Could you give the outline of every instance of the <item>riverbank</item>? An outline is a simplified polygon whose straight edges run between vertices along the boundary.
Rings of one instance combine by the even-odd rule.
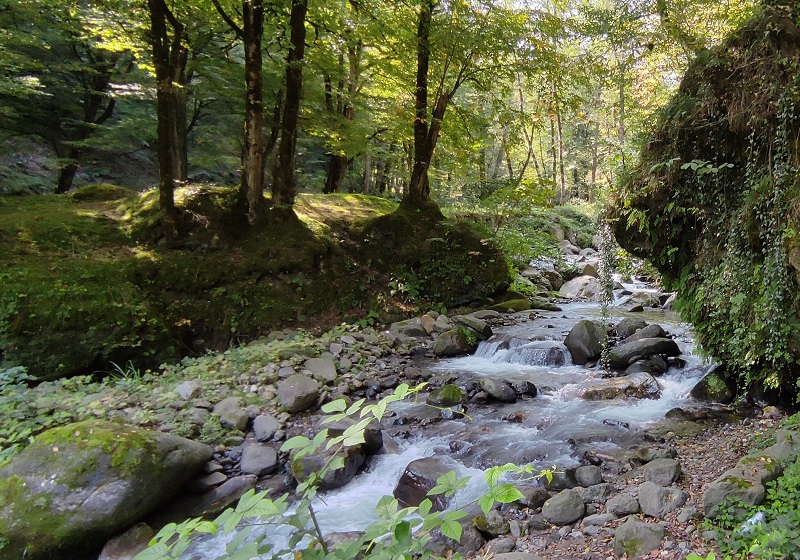
[[[61,423],[89,418],[117,420],[211,444],[204,475],[182,490],[170,503],[147,516],[151,527],[197,515],[212,515],[233,504],[248,488],[271,489],[274,496],[293,491],[295,470],[288,455],[277,451],[283,441],[298,434],[312,437],[321,429],[318,405],[338,399],[378,398],[391,394],[400,383],[429,383],[427,390],[455,383],[463,394],[444,409],[422,406],[392,411],[381,427],[383,455],[357,454],[357,463],[337,485],[345,484],[363,464],[376,467],[376,460],[391,460],[428,437],[432,450],[418,453],[451,455],[474,468],[486,464],[542,462],[554,456],[576,456],[557,466],[567,474],[533,500],[502,508],[509,525],[498,534],[472,532],[461,550],[468,554],[497,545],[549,557],[607,558],[613,554],[612,540],[619,526],[631,519],[653,520],[642,513],[605,515],[611,497],[637,494],[645,464],[655,459],[676,457],[684,475],[668,486],[686,493],[686,503],[659,516],[665,532],[656,549],[660,557],[671,558],[707,549],[696,513],[705,486],[749,449],[759,433],[767,434],[777,419],[735,420],[727,407],[696,406],[687,416],[639,430],[618,417],[650,406],[663,416],[672,401],[606,397],[610,406],[574,399],[569,409],[559,412],[559,396],[616,380],[603,378],[601,369],[570,365],[567,348],[560,342],[592,307],[564,305],[564,310],[501,313],[483,310],[470,316],[446,318],[434,312],[386,330],[343,325],[318,337],[299,331],[274,331],[264,339],[224,353],[189,359],[156,373],[121,368],[116,378],[98,382],[88,377],[44,383],[8,399],[8,385],[4,404],[17,403],[7,417],[25,420],[3,426],[5,430],[30,431],[46,422]],[[542,366],[513,366],[514,356],[502,366],[502,381],[496,385],[471,381],[470,359],[492,363],[492,359],[469,357],[443,362],[433,354],[434,343],[470,324],[474,336],[484,331],[481,321],[501,336],[491,344],[502,354],[502,342]],[[598,478],[585,485],[586,503],[575,521],[557,522],[543,511],[544,500],[581,485],[574,478],[578,465],[594,466]],[[702,372],[685,367],[686,375],[664,376],[658,385],[676,392]],[[671,326],[672,334],[685,349],[692,345],[680,327]],[[518,445],[553,430],[555,439],[529,445]],[[391,495],[396,481],[392,479],[376,489]],[[516,442],[516,452],[504,451],[504,436]],[[512,391],[504,405],[499,392],[505,384]],[[583,410],[592,410],[588,424],[577,422]],[[572,434],[552,422],[560,416],[564,418]],[[643,316],[667,318],[654,308]],[[442,541],[443,551],[461,546]],[[536,383],[518,384],[517,374]],[[138,547],[150,537],[139,535]]]

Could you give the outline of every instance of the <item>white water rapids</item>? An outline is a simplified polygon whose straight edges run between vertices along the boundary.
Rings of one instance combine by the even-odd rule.
[[[693,354],[694,346],[690,331],[672,313],[654,309],[632,315],[613,307],[611,325],[628,316],[660,324],[679,344],[686,367],[671,369],[657,379],[661,391],[659,399],[586,401],[578,396],[582,384],[602,378],[602,369],[571,365],[568,352],[561,343],[573,325],[582,318],[599,319],[599,306],[589,303],[565,304],[561,312],[538,312],[538,319],[499,329],[491,340],[482,343],[474,355],[434,362],[431,366],[434,375],[450,378],[458,385],[488,377],[509,381],[530,381],[540,390],[536,397],[507,404],[494,402],[467,408],[468,419],[436,420],[424,428],[422,437],[395,438],[390,448],[398,452],[373,457],[368,468],[343,488],[329,492],[317,499],[314,507],[323,532],[359,531],[377,518],[373,510],[381,496],[391,495],[406,465],[415,459],[445,453],[463,465],[459,476],[472,476],[472,484],[455,501],[456,506],[466,503],[485,491],[482,474],[484,468],[508,462],[533,465],[540,468],[556,465],[560,469],[578,465],[580,457],[587,452],[605,452],[623,445],[643,426],[661,420],[669,409],[690,404],[689,391],[709,369]],[[221,535],[192,546],[185,559],[214,559],[223,554],[230,536]],[[394,418],[428,418],[439,414],[424,405],[404,402],[394,408]],[[402,429],[383,430],[385,440]],[[278,542],[289,537],[272,534]],[[457,442],[456,452],[451,451],[451,442]]]

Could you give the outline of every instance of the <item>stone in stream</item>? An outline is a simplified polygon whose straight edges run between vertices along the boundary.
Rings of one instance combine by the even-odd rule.
[[[645,338],[665,338],[667,333],[664,330],[659,324],[654,323],[645,326],[637,330],[632,334],[624,339],[621,344],[631,342]]]
[[[433,456],[412,461],[406,467],[393,492],[393,496],[404,506],[418,506],[425,498],[430,498],[433,504],[433,511],[442,511],[447,508],[449,501],[443,494],[428,497],[426,493],[436,486],[438,478],[450,471],[458,471],[458,464],[447,456]]]
[[[681,352],[679,347],[672,339],[666,338],[645,338],[621,344],[612,348],[609,352],[609,364],[612,369],[623,369],[627,367],[637,359],[644,358],[658,354],[670,356],[678,356]]]
[[[558,293],[563,297],[574,299],[575,298],[585,298],[594,301],[598,299],[602,290],[598,279],[591,276],[580,276],[563,284]]]
[[[491,337],[493,333],[492,329],[487,322],[472,315],[457,315],[452,318],[452,322],[458,325],[461,325],[473,331],[479,340],[485,340]]]
[[[589,320],[581,320],[571,329],[564,342],[572,357],[572,363],[579,365],[584,365],[589,361],[600,357],[606,338],[605,328],[602,324]]]
[[[409,337],[426,337],[430,334],[422,325],[419,318],[414,318],[412,319],[392,323],[389,329],[390,333],[397,335],[401,335]]]
[[[498,511],[494,509],[485,514],[482,513],[473,519],[474,526],[481,532],[492,537],[508,534],[510,531],[510,526],[508,520]]]
[[[615,327],[615,331],[618,337],[625,339],[627,338],[639,330],[646,327],[648,323],[642,319],[634,318],[623,318]]]
[[[542,507],[542,514],[547,521],[556,525],[565,525],[578,520],[585,514],[585,505],[579,493],[573,489],[565,489],[553,497],[546,501]]]
[[[581,384],[579,391],[581,398],[594,401],[599,400],[607,400],[623,398],[658,398],[660,394],[660,388],[656,379],[647,372],[637,372],[624,377],[604,379],[593,379]]]
[[[212,454],[211,447],[169,434],[150,431],[127,425],[95,420],[91,420],[49,430],[41,434],[0,472],[0,535],[6,543],[1,555],[5,558],[24,558],[32,560],[67,556],[99,546],[165,504],[194,476],[199,473]]]
[[[463,331],[467,327],[451,327],[448,331],[441,333],[434,342],[432,350],[435,355],[442,357],[449,357],[472,353],[477,347],[477,338],[471,342]]]
[[[338,468],[328,470],[322,478],[319,489],[324,491],[341,487],[350,482],[366,461],[366,453],[362,445],[345,447],[337,452],[337,456],[343,460],[343,465]],[[298,482],[304,482],[312,472],[320,472],[334,454],[334,449],[321,451],[300,457],[292,456],[290,463],[291,473]]]
[[[660,519],[664,519],[668,513],[674,511],[683,505],[686,501],[688,497],[684,491],[676,488],[669,488],[660,486],[652,482],[647,481],[639,485],[638,494],[638,500],[643,514]]]
[[[464,392],[457,386],[453,384],[447,384],[439,388],[432,390],[425,401],[434,406],[447,407],[454,406],[462,402],[465,396]]]
[[[619,557],[624,555],[628,558],[632,560],[639,558],[659,548],[665,533],[664,527],[657,523],[644,523],[633,518],[629,518],[628,520],[616,529],[613,544],[614,553]]]
[[[304,375],[298,374],[294,374],[278,383],[277,390],[277,394],[282,406],[290,413],[302,412],[315,404],[320,393],[320,383]]]
[[[481,378],[480,384],[481,388],[492,398],[498,401],[510,403],[516,402],[516,393],[509,383],[491,378]]]

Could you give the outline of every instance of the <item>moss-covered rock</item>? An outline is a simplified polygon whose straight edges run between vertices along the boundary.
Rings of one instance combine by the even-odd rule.
[[[427,403],[436,406],[448,407],[458,405],[464,398],[465,394],[459,387],[453,384],[447,384],[432,391],[427,398]]]
[[[627,249],[648,259],[660,270],[668,287],[680,291],[676,308],[695,325],[699,341],[710,353],[727,363],[727,376],[754,390],[779,389],[786,398],[795,394],[800,360],[800,277],[796,259],[800,226],[800,174],[798,170],[800,117],[800,79],[796,70],[800,54],[800,5],[783,0],[770,0],[720,47],[700,54],[687,70],[677,93],[660,116],[638,164],[623,182],[622,194],[613,202],[617,240]]]
[[[65,557],[74,552],[91,550],[135,523],[167,501],[194,475],[211,456],[212,450],[207,446],[175,436],[108,422],[87,421],[50,430],[41,435],[0,472],[0,543],[4,543],[1,556],[10,560],[31,560]]]

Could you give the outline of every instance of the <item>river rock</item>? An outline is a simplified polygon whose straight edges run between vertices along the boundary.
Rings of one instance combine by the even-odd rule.
[[[587,487],[602,483],[603,482],[601,469],[599,467],[592,465],[584,465],[575,469],[575,476],[576,482],[583,487]]]
[[[691,396],[696,399],[716,403],[727,404],[733,401],[734,397],[734,393],[731,388],[728,381],[724,378],[724,372],[718,367],[709,372],[690,392]]]
[[[71,552],[98,547],[111,537],[117,535],[171,499],[210,459],[212,451],[208,446],[172,435],[105,421],[90,420],[49,430],[41,434],[0,472],[0,537],[7,540],[2,557],[31,560],[67,556]]]
[[[547,521],[556,525],[565,525],[578,520],[585,514],[585,506],[584,502],[577,491],[573,489],[565,489],[545,502],[542,508],[542,514]]]
[[[426,337],[430,334],[422,325],[419,318],[412,318],[412,319],[396,322],[391,324],[389,330],[391,334],[411,337]]]
[[[660,390],[657,380],[651,375],[645,372],[639,372],[623,377],[604,379],[594,379],[582,384],[579,393],[581,397],[587,400],[606,400],[622,398],[658,398]]]
[[[509,537],[502,537],[500,538],[496,538],[486,543],[484,549],[486,554],[491,558],[496,558],[496,554],[509,553],[515,550],[516,546],[516,539]]]
[[[128,530],[124,533],[108,541],[103,548],[101,553],[97,560],[133,560],[136,555],[146,549],[150,540],[155,536],[155,532],[150,526],[145,523],[139,523]]]
[[[532,382],[525,380],[516,380],[509,382],[512,388],[518,396],[524,396],[533,397],[537,396],[538,392],[537,388]]]
[[[705,517],[714,518],[719,514],[720,506],[727,500],[734,502],[741,502],[747,506],[758,505],[762,503],[766,495],[766,483],[775,480],[784,472],[778,458],[771,455],[776,453],[775,448],[782,448],[786,443],[779,440],[775,445],[756,453],[750,454],[740,459],[734,467],[726,471],[710,484],[703,496],[703,509]],[[786,460],[782,453],[779,458]],[[797,435],[792,436],[797,440]]]
[[[504,301],[495,304],[489,307],[490,310],[497,311],[503,313],[509,313],[531,310],[531,303],[527,298],[521,297],[521,298]]]
[[[441,333],[434,342],[432,350],[435,355],[442,357],[449,357],[472,353],[477,347],[477,340],[470,342],[461,328],[455,327],[450,327],[448,331]]]
[[[510,530],[509,523],[499,511],[492,509],[488,513],[478,515],[473,519],[473,523],[476,528],[483,533],[493,537],[508,534]]]
[[[319,472],[331,459],[334,453],[343,460],[343,465],[338,468],[328,470],[322,477],[319,489],[324,491],[341,487],[348,483],[355,476],[366,461],[366,453],[362,446],[350,446],[337,451],[336,448],[327,450],[319,450],[314,453],[300,457],[292,456],[290,462],[291,473],[298,482],[304,482],[312,472]]]
[[[257,443],[254,443],[244,448],[239,466],[243,474],[252,474],[260,477],[272,473],[277,469],[278,463],[278,456],[276,451],[273,447]]]
[[[656,459],[644,465],[643,470],[645,480],[652,482],[660,486],[668,486],[677,481],[681,473],[681,467],[679,462],[674,459],[664,458]]]
[[[464,392],[457,386],[453,384],[447,384],[439,388],[432,390],[425,401],[433,406],[446,407],[450,407],[459,404],[464,398]]]
[[[242,397],[228,397],[216,404],[212,410],[212,414],[217,415],[222,426],[241,431],[245,429],[249,420],[249,416],[242,407]]]
[[[256,440],[262,442],[267,441],[273,438],[275,434],[280,428],[280,423],[276,418],[268,414],[262,414],[253,419],[253,429]]]
[[[558,293],[563,297],[574,299],[575,298],[585,298],[593,301],[598,299],[602,290],[598,279],[591,276],[580,276],[563,284]]]
[[[611,495],[613,491],[613,485],[609,483],[601,483],[585,487],[579,487],[574,490],[578,493],[585,504],[594,503],[605,503]]]
[[[598,358],[602,351],[606,338],[605,329],[602,324],[589,320],[581,320],[571,329],[564,342],[570,353],[574,364],[583,365],[589,361]]]
[[[304,368],[309,371],[314,379],[322,383],[329,383],[335,381],[338,375],[335,362],[333,358],[318,357],[320,358],[310,358],[305,361]]]
[[[624,516],[641,512],[638,500],[629,494],[622,493],[611,497],[606,501],[605,508],[608,512],[618,516]]]
[[[579,265],[580,274],[583,276],[590,276],[595,278],[599,278],[599,265],[598,261],[594,260],[592,261],[588,261]]]
[[[293,413],[301,412],[311,407],[318,399],[321,386],[319,382],[304,375],[298,374],[294,374],[278,383],[277,388],[277,393],[281,404],[288,412]]]
[[[531,509],[536,509],[541,507],[552,495],[544,488],[540,486],[521,485],[516,488],[523,494],[523,498],[518,499],[520,504]]]
[[[363,429],[363,434],[364,442],[361,444],[368,455],[377,453],[383,448],[383,436],[380,423],[375,418]],[[328,429],[328,437],[337,437],[343,435],[345,431],[353,425],[357,423],[356,419],[347,417],[336,421],[318,424],[318,429]]]
[[[635,359],[647,357],[658,354],[670,356],[678,356],[681,352],[679,347],[672,339],[666,338],[646,338],[614,346],[609,352],[609,364],[611,368],[618,369],[623,369],[629,366]]]
[[[642,512],[646,515],[660,519],[664,519],[668,513],[674,511],[683,505],[686,501],[688,497],[684,491],[676,488],[669,488],[660,486],[652,482],[647,481],[639,485],[638,495],[638,499]]]
[[[489,377],[480,379],[480,386],[490,397],[501,402],[506,402],[511,403],[516,402],[516,393],[509,383]]]
[[[649,324],[642,319],[628,317],[621,320],[615,327],[615,332],[619,338],[626,339],[637,331],[647,326]]]
[[[461,325],[473,331],[479,340],[485,340],[492,336],[493,332],[491,327],[487,322],[472,315],[460,315],[452,317],[452,322],[458,325]]]
[[[434,496],[427,496],[428,491],[436,486],[438,478],[450,471],[458,471],[458,464],[447,456],[433,456],[412,461],[407,465],[392,494],[402,506],[413,507],[418,506],[424,499],[429,498],[433,502],[433,511],[444,511],[450,500],[442,494]]]
[[[662,540],[665,534],[665,529],[659,523],[644,523],[633,518],[629,518],[620,526],[616,529],[613,544],[614,553],[619,557],[624,555],[628,558],[632,560],[639,558],[659,548]]]
[[[631,342],[645,338],[666,338],[666,333],[661,325],[654,323],[645,326],[637,330],[625,339],[622,343],[626,343]]]

